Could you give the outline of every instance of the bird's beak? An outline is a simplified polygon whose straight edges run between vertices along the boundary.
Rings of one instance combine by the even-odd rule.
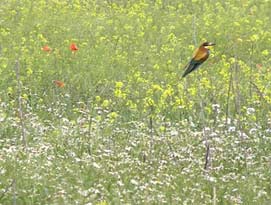
[[[211,42],[210,43],[209,41],[208,46],[212,46],[217,45],[215,43]]]

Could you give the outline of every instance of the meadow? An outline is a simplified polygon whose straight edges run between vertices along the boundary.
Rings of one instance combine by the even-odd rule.
[[[128,204],[256,204],[267,205],[271,203],[271,0],[191,0],[89,0],[1,0],[0,5],[0,197],[0,204],[34,204],[78,204],[93,205]],[[193,51],[204,41],[216,42],[208,60],[196,71],[181,79],[185,66],[191,58]]]

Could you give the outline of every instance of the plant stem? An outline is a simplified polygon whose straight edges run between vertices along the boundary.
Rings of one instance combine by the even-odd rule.
[[[208,169],[210,165],[210,146],[208,141],[206,141],[206,149],[205,160],[204,169],[207,170],[208,170]]]
[[[227,127],[228,120],[229,116],[229,104],[230,96],[232,85],[233,74],[232,73],[232,65],[230,68],[230,77],[228,87],[227,97],[226,104],[226,114],[225,123],[225,127]]]
[[[20,123],[21,131],[22,141],[24,145],[25,149],[27,146],[27,142],[25,128],[24,119],[24,115],[22,103],[22,96],[21,98],[22,92],[22,87],[20,79],[20,67],[19,62],[17,59],[15,62],[15,67],[14,67],[16,74],[17,83],[18,89],[18,108]]]

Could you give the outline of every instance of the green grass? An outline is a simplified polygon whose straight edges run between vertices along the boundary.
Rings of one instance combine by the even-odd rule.
[[[33,1],[2,0],[0,4],[0,147],[0,204],[177,204],[271,204],[271,145],[271,86],[270,82],[271,44],[270,0],[185,1],[134,1],[83,1],[41,0]],[[196,71],[181,80],[181,75],[195,48],[202,42],[207,40],[217,43],[208,60]],[[68,47],[75,42],[79,50],[72,53]],[[54,79],[65,82],[64,88],[55,86]],[[205,169],[207,146],[209,146],[207,169]],[[41,50],[47,44],[52,50],[48,52]]]

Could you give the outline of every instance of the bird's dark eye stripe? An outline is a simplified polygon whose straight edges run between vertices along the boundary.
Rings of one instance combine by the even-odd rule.
[[[206,42],[201,45],[203,46],[209,46],[216,45],[214,43],[210,42]]]

